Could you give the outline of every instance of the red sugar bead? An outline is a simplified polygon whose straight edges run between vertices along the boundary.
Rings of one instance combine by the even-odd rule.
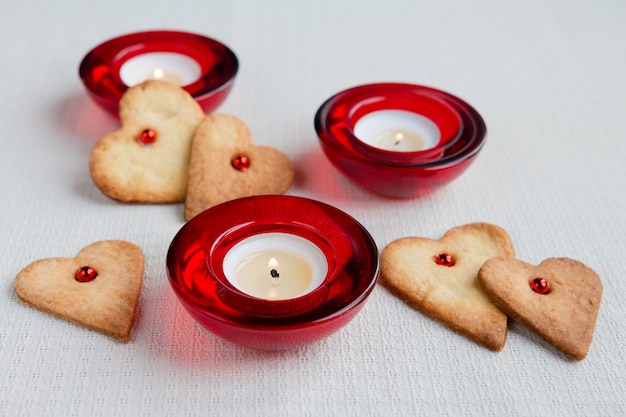
[[[444,253],[437,255],[434,258],[435,263],[442,266],[451,267],[455,265],[455,261],[452,255]]]
[[[234,168],[240,171],[244,172],[249,168],[250,164],[250,160],[247,156],[243,155],[239,155],[232,159],[231,164]]]
[[[156,132],[152,129],[146,129],[142,131],[142,132],[139,139],[144,144],[151,144],[155,142],[157,138],[157,136]]]
[[[533,291],[539,294],[546,294],[550,291],[549,284],[544,278],[535,278],[530,282],[530,286]]]
[[[88,266],[83,266],[77,270],[75,277],[77,281],[82,282],[89,282],[95,279],[98,275],[97,271],[93,268]]]

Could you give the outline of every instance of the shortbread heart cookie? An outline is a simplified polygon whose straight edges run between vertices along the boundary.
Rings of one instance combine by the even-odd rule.
[[[381,282],[398,296],[421,312],[440,321],[454,331],[494,351],[499,351],[504,347],[507,331],[507,316],[496,307],[479,286],[477,273],[482,264],[490,258],[497,256],[514,256],[514,247],[507,233],[500,227],[485,223],[473,223],[451,229],[439,240],[416,237],[401,238],[390,243],[381,253]]]
[[[234,116],[225,114],[213,114],[206,117],[197,128],[192,145],[187,194],[184,218],[188,220],[204,210],[221,203],[238,198],[255,195],[282,194],[290,187],[294,177],[293,167],[287,156],[273,147],[254,145],[250,132],[246,124]]]
[[[566,258],[548,258],[537,266],[511,258],[494,258],[486,262],[479,271],[479,281],[485,291],[501,310],[540,336],[553,346],[575,360],[581,360],[586,357],[593,335],[603,290],[603,286],[597,273],[579,261]]]
[[[123,342],[128,342],[143,282],[144,266],[144,258],[140,247],[125,241],[111,240],[96,242],[82,249],[75,258],[51,258],[35,261],[19,272],[15,279],[14,286],[15,291],[20,300],[31,306],[101,333]]]
[[[149,80],[127,90],[120,102],[120,111],[121,129],[104,136],[95,146],[90,155],[90,170],[93,181],[103,193],[113,199],[125,202],[156,203],[169,203],[185,201],[190,148],[194,132],[204,114],[198,103],[182,88],[166,82],[154,80]]]

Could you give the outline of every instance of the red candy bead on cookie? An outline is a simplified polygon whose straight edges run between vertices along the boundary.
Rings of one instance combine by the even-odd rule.
[[[231,164],[234,168],[240,171],[244,172],[249,168],[250,164],[250,160],[247,156],[243,155],[239,155],[232,159]]]
[[[140,142],[147,145],[150,144],[154,143],[156,141],[157,137],[156,131],[152,129],[146,129],[144,130],[143,130],[139,138]]]
[[[441,266],[451,267],[455,265],[455,261],[452,255],[445,253],[441,253],[443,254],[436,255],[434,258],[435,263]]]
[[[75,276],[76,280],[80,282],[89,282],[95,279],[98,275],[97,271],[93,268],[89,266],[84,266],[80,268],[76,272]]]
[[[549,284],[544,278],[537,277],[530,281],[530,286],[533,291],[539,294],[543,295],[548,293],[550,289]]]

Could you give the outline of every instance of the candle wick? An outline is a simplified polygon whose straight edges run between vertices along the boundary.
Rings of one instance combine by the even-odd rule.
[[[404,134],[400,132],[399,132],[395,135],[395,139],[394,146],[398,146],[402,141],[404,138]]]
[[[277,270],[275,269],[271,269],[270,273],[273,279],[274,278],[279,278],[279,274]]]

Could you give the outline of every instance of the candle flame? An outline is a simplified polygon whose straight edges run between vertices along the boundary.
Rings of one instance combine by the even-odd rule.
[[[268,268],[273,269],[277,268],[278,266],[278,262],[276,258],[271,258],[268,263]]]
[[[154,69],[153,75],[155,79],[159,80],[163,79],[165,75],[163,70],[159,68],[155,68],[157,69]]]

